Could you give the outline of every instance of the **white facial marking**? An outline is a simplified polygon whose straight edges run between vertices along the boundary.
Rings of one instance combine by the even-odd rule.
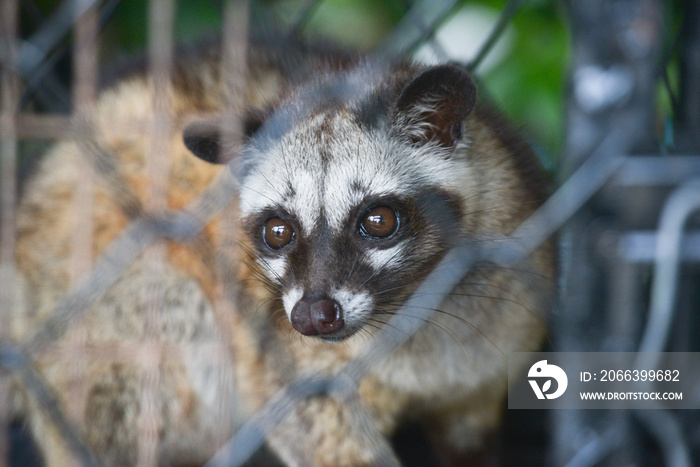
[[[303,239],[318,227],[320,215],[324,213],[330,235],[338,235],[347,225],[348,217],[364,200],[380,199],[384,197],[405,197],[432,186],[440,186],[448,189],[459,186],[471,178],[467,164],[455,164],[455,159],[468,157],[468,148],[462,144],[450,158],[445,149],[431,142],[420,146],[408,146],[391,137],[385,129],[368,130],[359,128],[350,112],[323,113],[300,123],[261,153],[255,153],[256,149],[250,149],[255,164],[241,185],[240,199],[241,215],[248,216],[269,209],[282,209],[281,215],[290,214],[301,226],[296,233]],[[396,267],[401,264],[405,246],[400,244],[391,248],[371,250],[363,254],[365,261],[376,270],[386,267]],[[281,258],[258,260],[271,279],[279,282],[289,269],[285,254]],[[284,304],[288,315],[296,302]],[[354,231],[357,225],[350,225]]]
[[[376,270],[378,270],[388,266],[391,267],[395,267],[401,264],[403,256],[404,244],[400,243],[390,248],[384,249],[372,249],[367,251],[364,257],[367,263]]]
[[[371,314],[373,306],[373,301],[369,294],[365,292],[352,292],[344,288],[336,289],[331,293],[331,297],[338,303],[343,311],[343,317],[346,323],[350,325],[359,323],[363,321]]]
[[[302,289],[298,287],[294,287],[288,291],[283,294],[282,298],[285,311],[289,319],[291,320],[291,313],[293,308],[296,304],[302,297],[303,293]]]
[[[284,257],[269,259],[271,258],[259,258],[258,263],[262,268],[268,272],[267,276],[278,282],[281,282],[281,280],[284,276],[286,272],[287,261]]]
[[[391,149],[388,140],[386,145],[376,144],[366,138],[358,138],[348,141],[336,142],[331,148],[334,158],[327,171],[324,204],[329,227],[333,230],[337,231],[341,229],[350,209],[362,202],[365,198],[373,196],[377,197],[390,195],[399,196],[406,194],[410,186],[402,181],[402,177],[396,164],[389,156]],[[353,187],[357,183],[364,188],[359,190]]]
[[[293,205],[293,211],[296,215],[304,228],[305,232],[311,232],[317,223],[320,212],[321,198],[320,188],[321,182],[319,179],[320,173],[315,174],[302,171],[294,176],[294,183],[297,194],[296,201]]]

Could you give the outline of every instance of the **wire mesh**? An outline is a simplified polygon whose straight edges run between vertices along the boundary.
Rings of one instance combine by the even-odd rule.
[[[606,58],[595,64],[586,48],[599,52],[608,45],[600,28],[595,39],[574,35],[574,72],[570,106],[569,153],[563,161],[562,184],[548,201],[506,239],[462,243],[445,256],[386,326],[395,329],[395,339],[375,340],[362,356],[344,365],[333,377],[303,377],[294,380],[254,413],[222,447],[208,465],[243,465],[264,443],[267,435],[301,400],[319,394],[349,403],[366,372],[411,337],[477,261],[513,266],[568,224],[562,248],[574,251],[563,271],[565,284],[562,304],[552,327],[554,345],[564,350],[602,349],[617,337],[614,329],[606,329],[594,340],[571,330],[587,320],[631,319],[638,328],[622,345],[622,349],[664,350],[673,325],[682,326],[674,310],[682,307],[697,310],[697,296],[673,302],[681,283],[680,263],[698,262],[697,233],[683,235],[684,228],[696,209],[699,156],[641,157],[629,156],[639,145],[640,129],[653,122],[653,85],[659,77],[656,60],[663,35],[655,23],[663,8],[655,2],[620,2],[612,18],[621,20],[631,10],[641,22],[623,22],[631,35],[646,31],[649,51],[629,50],[637,77],[630,92],[641,98],[631,103],[622,99],[593,109],[581,104],[586,81],[597,77],[590,71],[609,72],[629,57]],[[75,211],[80,219],[71,244],[71,289],[46,320],[18,343],[0,329],[0,400],[0,428],[6,428],[0,443],[0,457],[8,459],[7,429],[10,425],[8,373],[19,378],[48,415],[80,464],[98,465],[75,424],[82,414],[79,401],[65,413],[30,360],[68,333],[76,359],[73,378],[80,380],[85,363],[80,360],[87,353],[85,332],[78,324],[86,311],[118,281],[141,255],[147,255],[156,262],[165,254],[162,239],[189,242],[236,196],[240,167],[234,165],[193,202],[177,212],[166,209],[167,142],[172,126],[168,95],[172,68],[174,7],[172,0],[149,1],[149,65],[155,91],[148,154],[150,198],[144,207],[121,181],[110,181],[130,218],[130,224],[92,264],[90,204],[93,180],[113,177],[109,157],[92,141],[90,117],[97,98],[97,40],[99,25],[117,2],[63,1],[34,37],[18,42],[18,2],[7,0],[2,4],[2,111],[1,118],[2,207],[0,255],[2,323],[10,323],[19,286],[14,259],[18,140],[32,138],[62,139],[67,133],[78,143],[88,171],[78,187]],[[612,216],[598,207],[612,192],[630,187],[677,187],[671,196],[657,189],[651,196],[656,206],[665,203],[657,231],[639,229],[640,222],[617,222],[613,257],[616,265],[655,262],[646,327],[641,319],[621,316],[618,311],[631,308],[632,297],[618,299],[619,309],[597,312],[595,300],[572,301],[571,296],[597,295],[606,288],[591,278],[601,267],[588,262],[586,271],[573,273],[570,265],[602,237],[588,227],[595,219]],[[169,352],[178,352],[158,339],[164,290],[154,285],[145,331],[148,337],[142,347],[115,348],[127,358],[142,358],[142,411],[138,422],[138,465],[158,464],[158,367]],[[624,449],[644,450],[619,433],[629,434],[627,416],[610,421],[576,415],[562,415],[551,422],[562,430],[552,449],[554,464],[593,465]],[[395,56],[428,41],[458,3],[454,1],[419,1],[409,7],[398,26],[375,52],[377,57]],[[224,2],[224,44],[222,70],[234,109],[241,98],[248,33],[248,2]],[[41,91],[37,76],[51,76],[54,56],[68,49],[60,44],[74,27],[73,113],[69,116],[20,111],[31,93],[61,109],[62,91],[54,78],[40,82],[54,84]],[[682,434],[681,425],[697,431],[697,423],[666,413],[653,418],[637,414],[661,448],[661,457],[671,465],[688,465],[695,448]],[[501,19],[468,68],[476,69],[524,2],[510,0],[503,9]],[[569,7],[570,21],[585,30],[586,21],[599,21],[606,8],[592,1]],[[357,82],[344,83],[339,92],[345,99],[365,89],[366,82],[382,79],[384,69],[378,64]],[[293,35],[302,32],[322,1],[304,2],[289,29]],[[290,113],[277,112],[254,138],[262,138],[289,124]],[[236,147],[241,136],[239,115],[227,114],[226,147]],[[225,316],[228,294],[219,290],[218,316]],[[594,433],[585,443],[571,444],[587,428]],[[619,202],[610,212],[621,217],[626,206]],[[687,41],[692,42],[698,33],[690,21]],[[226,353],[226,344],[219,342],[210,347]],[[318,99],[328,98],[328,89],[318,89]],[[607,129],[601,122],[622,119]],[[299,116],[316,104],[307,102]],[[635,283],[642,281],[639,274],[630,276]],[[85,394],[75,394],[75,401],[84,400]],[[682,93],[693,92],[686,83]],[[685,316],[692,327],[693,314]],[[629,294],[630,284],[620,288]],[[689,126],[695,121],[690,111]]]

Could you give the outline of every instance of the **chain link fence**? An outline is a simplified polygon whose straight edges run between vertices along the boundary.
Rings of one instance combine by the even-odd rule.
[[[564,3],[571,32],[571,61],[567,89],[566,146],[560,158],[559,189],[507,239],[459,245],[443,258],[415,293],[387,323],[396,338],[372,341],[363,357],[350,361],[332,377],[303,377],[292,382],[251,416],[207,465],[243,465],[262,447],[267,434],[301,401],[319,393],[347,401],[372,366],[388,356],[410,338],[477,261],[511,266],[520,262],[545,241],[559,232],[561,240],[561,299],[550,319],[551,349],[573,351],[700,351],[699,291],[700,234],[695,229],[700,198],[700,126],[699,83],[700,13],[696,0],[673,6],[680,26],[675,26],[665,3],[657,0],[621,1],[584,0]],[[12,0],[2,1],[2,110],[0,115],[1,213],[0,361],[0,458],[11,459],[9,375],[19,378],[48,415],[82,464],[98,465],[86,443],[59,405],[32,362],[32,356],[52,346],[101,297],[113,286],[139,256],[164,254],[154,247],[163,239],[184,242],[195,237],[237,194],[236,168],[228,171],[194,201],[178,212],[166,210],[163,176],[171,116],[167,104],[168,78],[173,62],[173,29],[176,1],[152,0],[148,7],[149,66],[156,91],[149,159],[152,186],[158,187],[144,207],[125,188],[115,186],[132,222],[97,259],[91,258],[90,176],[79,186],[76,213],[82,226],[71,248],[74,285],[48,318],[19,343],[12,340],[8,328],[16,305],[15,218],[23,140],[60,140],[69,135],[78,142],[92,177],[111,177],[109,158],[91,145],[90,116],[98,96],[97,39],[119,1],[75,0],[61,2],[29,38],[18,31],[20,9],[32,6]],[[690,465],[699,457],[700,427],[696,413],[560,411],[546,419],[548,435],[540,457],[556,465],[619,465],[621,461]],[[442,58],[453,59],[435,40],[435,32],[459,4],[454,0],[419,1],[402,3],[402,19],[372,54],[392,57],[431,43]],[[213,2],[223,18],[225,80],[235,91],[247,47],[249,7],[247,1]],[[498,20],[475,56],[460,65],[476,71],[525,1],[506,1]],[[141,349],[116,349],[128,358],[144,358],[144,408],[152,407],[159,360],[147,357],[157,343],[156,336]],[[157,434],[147,420],[139,428],[139,465],[157,464]],[[302,1],[288,26],[290,35],[302,32],[324,0]],[[673,111],[663,132],[658,130],[657,101],[659,85],[671,98]],[[73,74],[69,91],[56,75],[56,65],[67,53],[72,57]],[[148,320],[158,322],[159,297]],[[225,345],[212,344],[212,354],[228,352]],[[85,352],[84,337],[77,336],[74,344]],[[144,419],[158,415],[145,409]]]

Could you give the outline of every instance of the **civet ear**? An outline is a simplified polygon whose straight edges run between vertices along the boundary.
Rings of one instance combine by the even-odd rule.
[[[413,144],[420,145],[432,141],[446,147],[453,147],[461,137],[462,122],[473,109],[476,101],[476,88],[469,74],[460,68],[450,65],[441,65],[426,69],[414,77],[402,91],[396,103],[394,119],[400,133],[406,135]]]
[[[183,138],[185,146],[197,157],[207,162],[220,164],[228,162],[231,156],[222,148],[223,138],[222,130],[223,126],[222,120],[217,119],[212,120],[196,121],[185,126],[183,133]],[[246,139],[251,138],[263,123],[265,119],[265,115],[262,111],[254,110],[248,110],[243,117],[243,135]]]
[[[196,121],[189,124],[183,129],[183,138],[185,146],[196,156],[205,161],[212,163],[219,163],[223,162],[221,155],[221,132],[220,123],[217,119],[207,121]]]

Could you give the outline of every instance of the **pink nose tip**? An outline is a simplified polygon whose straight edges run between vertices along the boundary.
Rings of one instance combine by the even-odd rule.
[[[311,302],[304,300],[300,300],[294,307],[291,314],[291,322],[293,327],[299,332],[304,335],[310,336],[322,334],[324,335],[333,333],[341,329],[344,325],[341,308],[337,302],[327,299],[322,299]]]

